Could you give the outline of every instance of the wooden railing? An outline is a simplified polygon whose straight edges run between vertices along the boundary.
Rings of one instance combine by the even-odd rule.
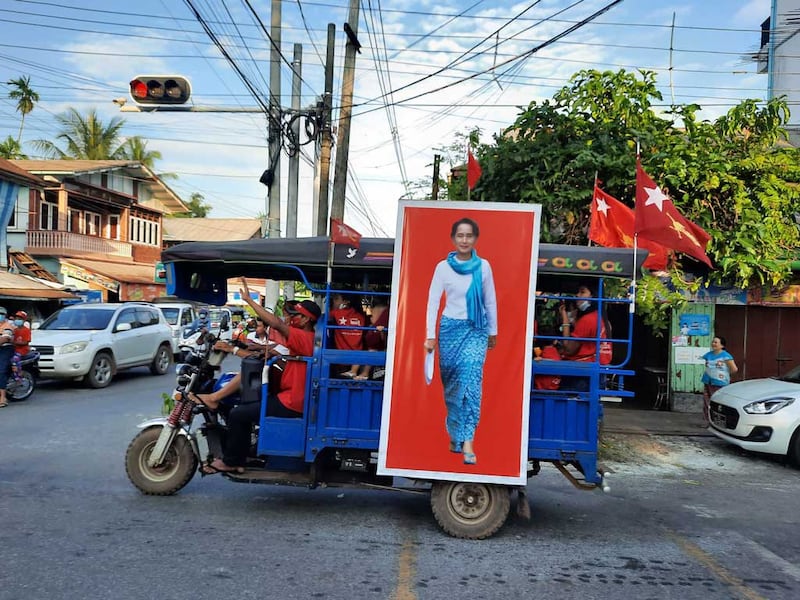
[[[26,251],[33,254],[54,255],[62,255],[66,253],[89,254],[98,254],[128,258],[132,258],[132,245],[127,242],[120,241],[62,231],[37,230],[33,231],[28,230]]]

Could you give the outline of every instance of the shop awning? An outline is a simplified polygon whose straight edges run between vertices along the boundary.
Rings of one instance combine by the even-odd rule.
[[[0,271],[0,298],[5,299],[15,299],[24,298],[31,301],[61,299],[76,299],[75,295],[39,282],[31,278],[16,274]]]
[[[66,263],[122,283],[153,284],[155,276],[155,264],[111,262],[70,258],[61,259],[61,263]]]

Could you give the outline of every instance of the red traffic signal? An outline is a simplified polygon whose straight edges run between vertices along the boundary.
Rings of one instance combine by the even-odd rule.
[[[158,105],[185,104],[191,97],[191,86],[187,78],[176,76],[139,76],[130,81],[130,96],[137,104]]]

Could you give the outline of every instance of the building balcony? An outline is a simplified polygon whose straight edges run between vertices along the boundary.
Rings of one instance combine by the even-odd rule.
[[[71,256],[75,257],[95,255],[101,255],[109,258],[132,259],[132,244],[126,242],[85,235],[64,231],[39,230],[33,231],[27,231],[26,252],[35,255],[59,256],[64,257]]]

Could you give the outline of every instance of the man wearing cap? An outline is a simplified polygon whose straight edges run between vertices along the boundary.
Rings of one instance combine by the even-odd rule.
[[[320,307],[310,300],[286,304],[285,308],[290,317],[288,324],[255,302],[250,296],[246,280],[242,278],[241,296],[263,322],[286,338],[285,344],[292,356],[312,356],[314,348],[314,326],[321,315]],[[243,472],[249,450],[252,423],[260,421],[261,402],[238,405],[232,409],[227,420],[228,427],[223,458],[218,458],[203,468],[207,473],[224,472]],[[305,395],[306,363],[302,361],[288,361],[281,378],[278,391],[267,395],[267,416],[294,418],[302,417]],[[215,410],[221,399],[239,387],[233,385],[233,381],[214,394],[196,395],[196,400]],[[238,349],[233,349],[234,355],[238,355]]]
[[[6,396],[6,389],[11,362],[14,351],[13,341],[14,333],[14,326],[7,318],[7,311],[5,307],[0,307],[0,408],[6,407],[8,404]]]

